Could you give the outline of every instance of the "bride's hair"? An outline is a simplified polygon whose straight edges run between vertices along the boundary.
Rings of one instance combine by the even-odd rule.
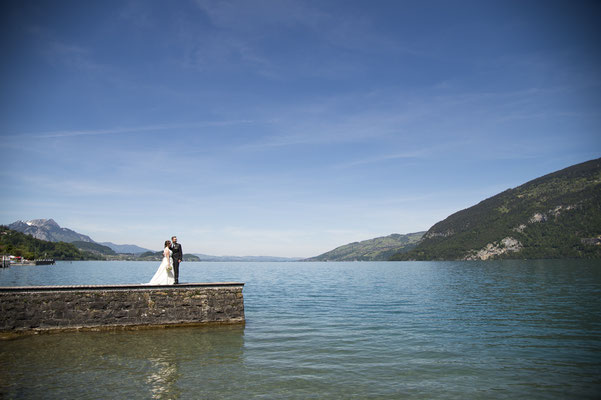
[[[167,247],[170,246],[171,242],[168,240],[165,241],[165,246],[163,247]]]

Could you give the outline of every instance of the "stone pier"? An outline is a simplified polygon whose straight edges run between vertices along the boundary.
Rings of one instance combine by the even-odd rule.
[[[215,323],[244,323],[243,283],[230,282],[218,283],[193,283],[164,286],[130,285],[47,286],[27,287],[0,287],[0,335],[20,333],[36,333],[53,331],[116,329],[138,329],[148,327],[185,326]]]

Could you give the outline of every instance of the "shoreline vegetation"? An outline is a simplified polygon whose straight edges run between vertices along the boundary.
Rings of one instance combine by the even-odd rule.
[[[66,243],[61,241],[57,242],[52,242],[34,238],[30,235],[13,230],[5,226],[0,226],[0,254],[21,257],[25,259],[32,260],[42,258],[50,258],[59,261],[85,261],[89,260],[102,261],[160,261],[163,256],[162,251],[153,252],[151,251],[139,254],[131,254],[117,253],[106,246],[99,245],[95,243],[81,242]],[[184,261],[201,261],[197,256],[189,254],[184,254]]]

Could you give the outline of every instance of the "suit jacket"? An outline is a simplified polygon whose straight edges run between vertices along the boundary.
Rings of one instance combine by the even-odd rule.
[[[175,260],[183,260],[183,253],[182,246],[178,243],[171,245],[172,254],[172,258]]]

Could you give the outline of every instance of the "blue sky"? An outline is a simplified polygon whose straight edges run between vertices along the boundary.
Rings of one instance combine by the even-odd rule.
[[[423,231],[450,214],[544,174],[601,156],[601,98],[600,3],[583,1],[298,1],[294,0],[222,1],[15,1],[2,3],[1,37],[0,148],[2,154],[0,223],[52,217],[61,225],[103,241],[160,249],[163,241],[175,233],[187,252],[223,255],[313,256],[347,243],[390,234]]]

